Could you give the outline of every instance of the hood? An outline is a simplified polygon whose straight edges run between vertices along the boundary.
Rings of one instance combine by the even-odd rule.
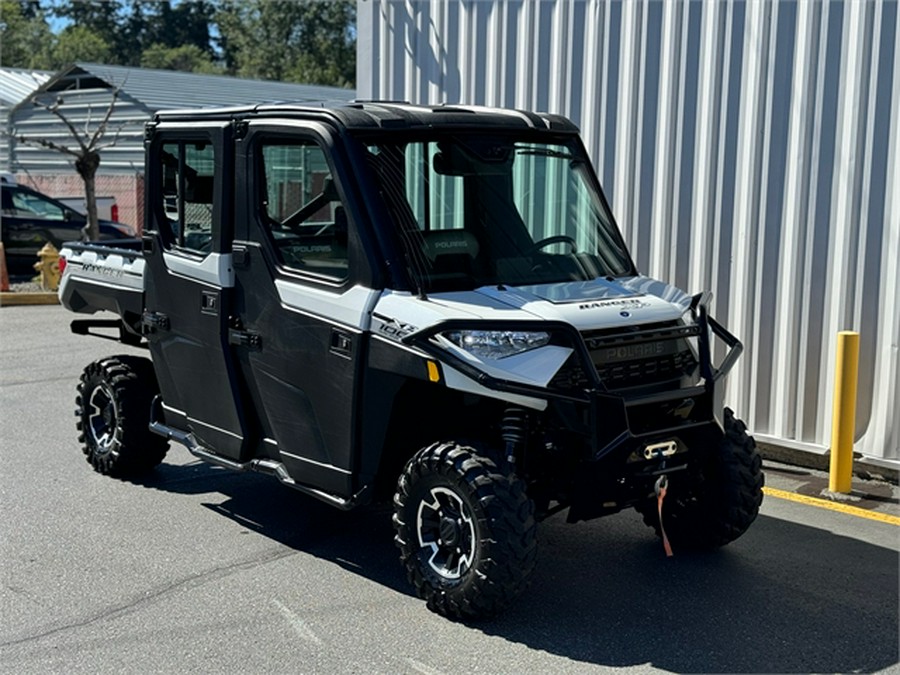
[[[448,307],[457,306],[461,315],[474,314],[483,319],[500,318],[496,310],[504,308],[516,310],[526,315],[520,317],[567,322],[580,330],[587,330],[674,320],[680,318],[689,307],[692,297],[670,285],[645,277],[640,276],[623,279],[603,279],[512,287],[485,286],[470,292],[431,295],[428,300]],[[489,311],[478,311],[481,307]]]
[[[689,309],[691,296],[670,285],[642,276],[619,279],[603,279],[512,287],[485,286],[474,290],[431,294],[425,300],[407,293],[386,291],[379,300],[373,316],[374,331],[396,338],[445,320],[464,319],[489,321],[512,320],[548,320],[568,323],[581,331],[677,320]]]

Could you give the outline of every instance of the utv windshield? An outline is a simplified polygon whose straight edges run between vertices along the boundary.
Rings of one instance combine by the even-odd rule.
[[[486,285],[524,285],[583,280],[634,273],[632,263],[591,172],[580,144],[573,139],[550,143],[494,135],[457,133],[417,141],[368,144],[369,158],[394,221],[413,280],[421,291],[464,290]]]

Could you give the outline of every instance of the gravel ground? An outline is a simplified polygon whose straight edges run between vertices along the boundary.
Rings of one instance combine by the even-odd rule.
[[[10,282],[10,292],[18,292],[22,293],[33,292],[49,292],[41,288],[40,284],[30,281],[23,281],[19,282]]]

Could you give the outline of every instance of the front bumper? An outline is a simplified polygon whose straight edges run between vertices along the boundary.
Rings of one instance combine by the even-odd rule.
[[[722,421],[723,407],[715,389],[697,387],[689,390],[678,390],[674,395],[634,398],[598,395],[591,402],[588,413],[589,455],[568,468],[568,479],[560,481],[567,484],[566,501],[569,507],[568,521],[572,522],[589,519],[616,512],[652,496],[655,482],[663,473],[671,477],[673,483],[690,480],[720,446],[724,436]]]
[[[678,397],[675,391],[684,388],[684,383],[667,386],[657,383],[652,387],[622,386],[613,382],[614,372],[646,360],[638,358],[631,362],[602,367],[595,362],[595,353],[606,345],[633,350],[647,344],[661,345],[669,342],[695,340],[695,366],[694,383],[710,393],[714,392],[716,383],[730,371],[743,349],[739,340],[708,315],[707,308],[700,294],[694,297],[689,309],[693,321],[689,323],[644,329],[631,327],[628,331],[589,337],[593,350],[589,348],[585,336],[569,324],[556,321],[492,321],[488,327],[483,322],[463,320],[447,320],[403,337],[402,342],[414,346],[458,371],[487,389],[552,401],[557,400],[589,403],[598,396],[611,395],[625,399],[634,393],[642,398],[648,389],[660,392],[666,397]],[[475,364],[444,348],[435,338],[441,334],[456,331],[481,329],[516,332],[542,331],[552,335],[553,343],[571,349],[570,364],[563,367],[578,372],[577,378],[557,378],[543,387],[507,379],[486,373]],[[713,364],[711,354],[711,341],[714,337],[723,341],[728,350],[718,367]]]
[[[577,452],[564,452],[546,466],[542,474],[551,473],[570,507],[569,520],[581,520],[617,511],[652,494],[654,481],[662,474],[689,473],[719,447],[724,436],[723,419],[724,404],[720,382],[731,369],[742,351],[741,342],[710,316],[700,294],[690,304],[691,321],[663,326],[631,327],[621,332],[584,335],[568,324],[553,322],[492,322],[491,330],[528,331],[540,330],[552,334],[554,343],[572,349],[565,376],[556,378],[543,388],[495,377],[442,348],[432,337],[447,331],[478,328],[475,322],[447,321],[403,338],[488,389],[546,400],[549,407],[574,411],[558,420],[557,425],[585,441]],[[598,354],[611,349],[634,355],[657,353],[666,355],[655,362],[640,357],[620,363],[598,363]],[[717,338],[727,348],[719,365],[713,364],[711,344]],[[647,449],[662,443],[675,452],[648,453]],[[692,356],[687,367],[680,358],[689,343]],[[620,377],[623,372],[632,374],[631,379]]]

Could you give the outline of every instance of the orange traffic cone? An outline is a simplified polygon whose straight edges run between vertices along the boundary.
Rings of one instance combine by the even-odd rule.
[[[5,255],[5,250],[3,244],[0,242],[0,292],[6,292],[10,291],[8,274]]]

